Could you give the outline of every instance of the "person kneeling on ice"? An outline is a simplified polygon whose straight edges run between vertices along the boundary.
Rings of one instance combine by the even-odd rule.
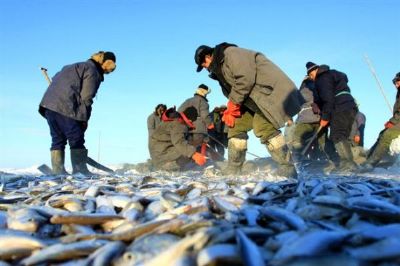
[[[396,74],[393,80],[393,84],[394,84],[397,90],[396,99],[393,109],[393,115],[384,125],[385,128],[381,131],[378,138],[376,142],[370,150],[366,161],[364,165],[364,171],[368,171],[373,169],[382,159],[386,155],[389,153],[389,149],[392,141],[400,136],[400,72]]]
[[[49,126],[52,139],[51,149],[51,161],[53,174],[68,174],[65,169],[64,165],[65,157],[65,145],[69,142],[71,153],[71,161],[73,170],[73,174],[80,173],[87,175],[91,175],[86,165],[88,152],[84,145],[85,141],[84,135],[87,128],[92,108],[93,100],[104,78],[104,74],[108,74],[114,71],[116,67],[116,58],[113,52],[100,52],[96,53],[87,61],[64,66],[62,70],[56,74],[44,95],[39,107],[39,113],[46,118]]]
[[[180,171],[185,170],[189,163],[191,163],[191,159],[198,165],[203,166],[206,162],[206,157],[200,153],[196,152],[196,148],[188,143],[187,136],[189,129],[194,128],[193,123],[197,119],[198,115],[196,108],[190,106],[182,112],[177,112],[175,108],[171,108],[164,112],[161,123],[151,136],[149,146],[152,163],[155,169],[169,171]]]

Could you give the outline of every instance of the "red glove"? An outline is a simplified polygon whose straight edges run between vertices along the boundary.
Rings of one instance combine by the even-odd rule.
[[[235,121],[236,118],[241,116],[240,109],[240,104],[236,104],[229,100],[227,105],[227,109],[225,110],[223,114],[222,121],[229,127],[234,127]]]
[[[354,138],[354,142],[357,144],[359,144],[361,139],[360,140],[360,136],[359,135],[355,135]]]
[[[395,125],[391,122],[389,121],[385,123],[384,126],[386,129],[391,128]]]
[[[206,128],[209,130],[211,130],[215,128],[215,127],[214,123],[212,123]]]
[[[330,121],[326,120],[321,119],[320,121],[320,125],[321,127],[325,127],[330,123],[328,122]]]
[[[201,154],[205,156],[206,156],[207,146],[207,144],[203,142],[201,146]]]
[[[205,164],[206,162],[206,158],[203,154],[196,152],[192,155],[192,159],[196,162],[195,163],[201,166]]]

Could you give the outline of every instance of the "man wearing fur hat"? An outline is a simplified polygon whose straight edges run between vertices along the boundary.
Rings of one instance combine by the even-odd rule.
[[[315,90],[317,94],[316,103],[321,111],[321,118],[319,123],[321,128],[330,126],[330,138],[333,142],[340,159],[339,167],[335,171],[346,173],[354,171],[358,169],[358,165],[354,162],[349,137],[358,109],[354,99],[351,94],[348,84],[348,80],[347,75],[336,70],[331,69],[326,65],[318,65],[309,61],[306,65],[308,77],[315,82]]]
[[[283,71],[261,53],[241,48],[229,43],[222,43],[213,48],[205,45],[198,46],[195,53],[195,60],[198,72],[205,68],[210,72],[210,77],[218,81],[224,95],[228,98],[227,109],[224,113],[223,120],[229,128],[228,135],[228,167],[223,170],[223,174],[237,174],[241,173],[247,149],[248,132],[253,129],[255,134],[267,148],[275,162],[279,164],[277,175],[288,176],[297,176],[293,163],[289,161],[288,150],[283,136],[279,130],[299,112],[302,102],[302,98],[298,93],[295,85]]]
[[[84,135],[87,128],[92,109],[93,100],[101,83],[104,79],[104,74],[108,74],[115,70],[116,66],[116,56],[111,52],[101,52],[95,54],[87,61],[64,66],[62,70],[53,77],[52,81],[44,95],[39,107],[39,113],[46,118],[49,126],[52,139],[51,152],[51,156],[52,170],[54,174],[68,174],[64,168],[65,154],[65,145],[69,142],[71,154],[71,160],[73,173],[91,174],[88,170],[86,165],[88,152],[84,145],[85,140]]]
[[[193,123],[195,128],[190,130],[189,141],[191,144],[197,148],[202,147],[202,153],[205,154],[205,147],[206,147],[204,142],[209,138],[207,137],[208,133],[207,129],[213,127],[211,119],[209,116],[209,106],[207,96],[211,91],[206,85],[200,84],[196,90],[194,96],[184,101],[178,109],[178,112],[181,112],[192,105],[198,111],[198,116],[197,120]]]
[[[184,170],[187,165],[191,162],[191,159],[197,164],[201,166],[205,164],[206,160],[206,157],[200,153],[196,152],[195,147],[189,144],[186,138],[189,129],[194,127],[193,122],[197,121],[198,114],[196,108],[191,106],[180,112],[176,112],[175,108],[171,108],[164,112],[162,117],[162,121],[158,128],[155,130],[150,139],[150,143],[149,148],[153,166],[158,170],[175,171]]]
[[[386,155],[389,153],[389,149],[392,141],[400,136],[400,72],[395,75],[392,81],[394,85],[397,90],[396,99],[393,109],[393,115],[384,125],[385,128],[382,130],[376,142],[371,149],[368,155],[367,160],[364,165],[366,171],[372,170],[382,159]]]
[[[167,108],[168,107],[164,104],[158,104],[155,108],[154,112],[148,116],[150,117],[147,118],[148,138],[149,136],[149,140],[151,136],[155,130],[159,125],[161,123],[161,119],[162,115]]]

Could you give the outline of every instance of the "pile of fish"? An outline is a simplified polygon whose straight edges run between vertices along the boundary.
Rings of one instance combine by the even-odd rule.
[[[233,177],[219,176],[206,172],[186,172],[179,176],[158,171],[147,175],[131,173],[113,176],[107,175],[88,178],[81,175],[68,176],[2,177],[0,197],[0,265],[233,265],[400,265],[400,180],[367,177],[315,176],[303,176],[298,180],[275,177],[261,171],[248,176]]]

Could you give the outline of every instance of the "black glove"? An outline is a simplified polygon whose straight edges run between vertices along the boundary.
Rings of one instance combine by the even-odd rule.
[[[88,126],[88,122],[82,121],[80,127],[81,125],[81,129],[85,132],[87,130]]]
[[[311,103],[312,110],[314,114],[320,114],[321,112],[319,106],[315,103]]]

